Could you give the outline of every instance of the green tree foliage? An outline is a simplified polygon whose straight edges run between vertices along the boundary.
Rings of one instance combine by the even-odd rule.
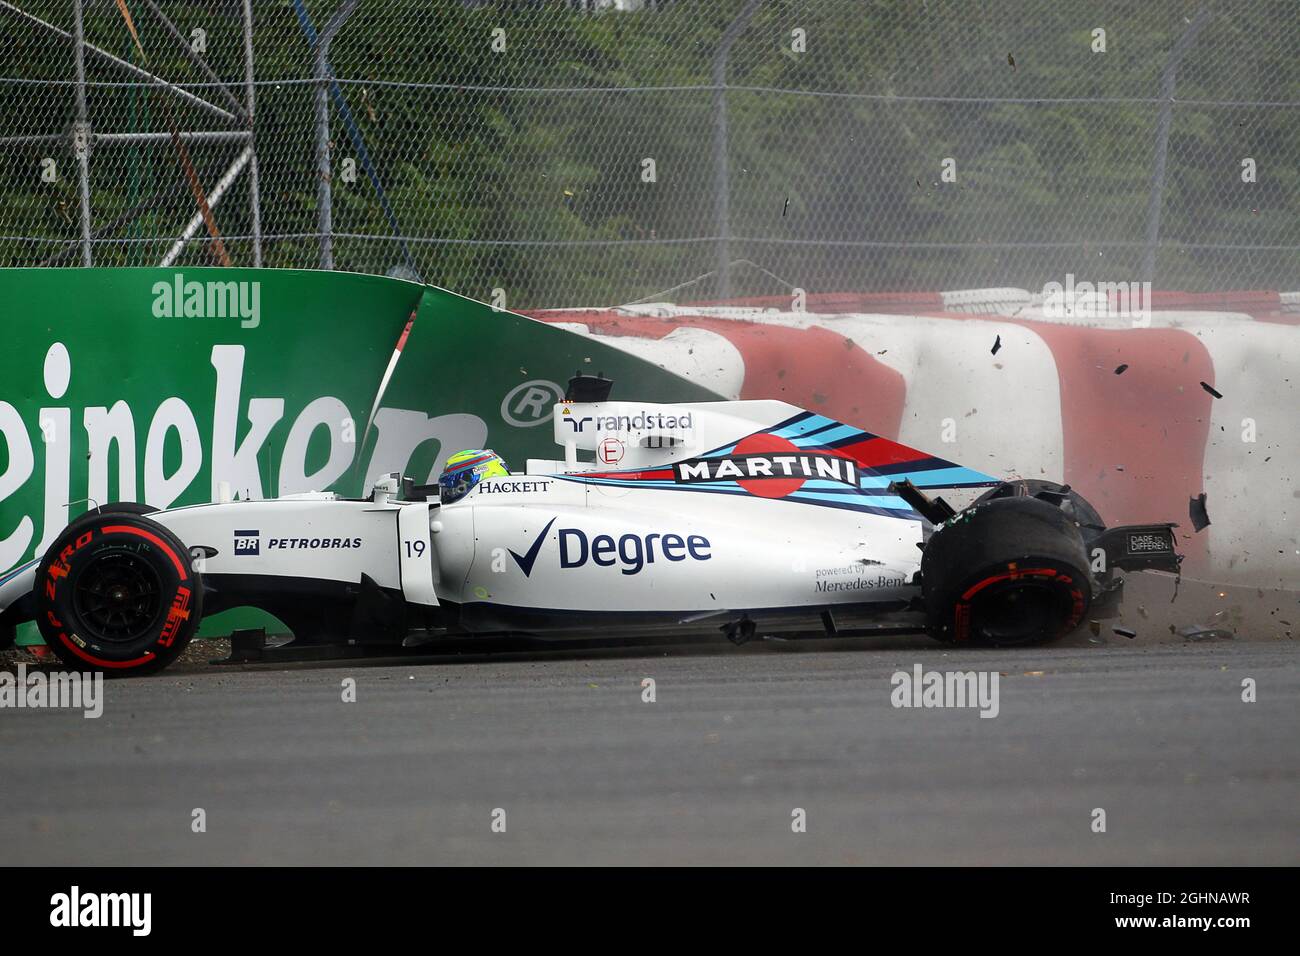
[[[1085,6],[1044,1],[987,4],[941,0],[766,0],[735,39],[721,99],[711,87],[715,53],[746,0],[662,0],[634,13],[588,12],[561,0],[501,2],[361,2],[329,52],[335,75],[423,279],[481,299],[502,288],[511,307],[612,304],[644,297],[707,299],[722,232],[731,237],[735,294],[784,293],[792,284],[816,291],[943,288],[1006,284],[1036,287],[1069,271],[1114,280],[1134,279],[1143,259],[1162,73],[1200,6],[1181,0],[1110,0]],[[1297,287],[1300,9],[1289,3],[1218,2],[1178,71],[1161,213],[1157,284],[1166,287]],[[291,0],[257,0],[256,18],[257,138],[266,265],[313,268],[319,261],[311,48]],[[156,262],[196,209],[176,149],[163,142],[97,146],[92,156],[92,198],[99,264]],[[0,264],[28,264],[71,249],[63,264],[78,264],[79,206],[74,163],[65,142],[0,145],[0,236],[0,250]],[[0,135],[66,135],[75,116],[70,44],[0,11]],[[336,104],[330,107],[336,264],[355,271],[404,270],[406,260]],[[220,128],[213,118],[157,89],[97,84],[89,96],[92,127],[117,132]],[[144,50],[141,57],[113,1],[87,0],[87,40],[170,79],[205,82],[142,4],[130,4]],[[200,25],[208,31],[207,62],[243,98],[238,2],[163,4],[183,34]],[[251,230],[245,175],[214,212],[223,236],[247,236]],[[191,146],[197,176],[210,191],[240,147]],[[714,147],[720,98],[726,106],[727,219],[718,202]],[[23,0],[22,8],[61,27],[71,25],[68,0]],[[91,83],[121,83],[123,75],[92,57],[87,60]],[[306,6],[318,30],[338,4],[312,0]],[[50,155],[59,161],[59,181],[39,183],[40,161]],[[236,263],[251,261],[251,243],[235,237],[227,243]],[[179,261],[208,262],[211,243],[195,242]],[[1241,182],[1242,160],[1255,159],[1257,183]],[[193,91],[221,106],[217,91],[197,85]],[[355,183],[341,178],[345,160],[356,163]],[[1096,52],[1096,28],[1105,29],[1106,52]]]

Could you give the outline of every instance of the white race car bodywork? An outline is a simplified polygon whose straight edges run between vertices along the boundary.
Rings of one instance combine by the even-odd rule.
[[[689,496],[670,490],[642,490],[541,476],[527,479],[486,479],[464,503],[445,507],[435,521],[435,551],[441,566],[440,589],[470,613],[496,619],[495,608],[646,613],[759,610],[898,599],[919,567],[921,523],[805,506],[750,496]],[[461,544],[467,537],[477,543],[471,553]]]
[[[914,596],[927,522],[889,488],[902,477],[923,488],[993,485],[994,479],[778,401],[661,405],[633,402],[561,403],[555,407],[555,438],[566,449],[564,461],[531,461],[526,473],[482,480],[461,502],[401,501],[396,479],[382,480],[369,500],[314,493],[273,500],[205,504],[154,512],[148,518],[173,531],[189,550],[206,591],[205,613],[248,604],[278,613],[299,603],[310,618],[321,639],[367,640],[367,619],[338,612],[368,594],[404,606],[398,629],[443,633],[635,632],[648,627],[715,631],[747,618],[778,630],[823,630],[830,610],[843,625],[887,607],[901,610]],[[35,562],[9,573],[0,585],[0,612],[33,591]]]

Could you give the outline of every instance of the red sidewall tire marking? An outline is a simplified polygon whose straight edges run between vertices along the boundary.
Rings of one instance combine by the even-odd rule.
[[[155,655],[151,652],[146,652],[140,657],[129,661],[119,662],[110,661],[99,658],[87,653],[73,643],[66,634],[60,633],[59,637],[63,644],[79,657],[99,667],[120,669],[138,666],[154,659]]]
[[[985,578],[964,592],[954,609],[954,640],[959,641],[969,640],[972,597],[992,584],[1007,580],[1018,580],[1024,578],[1053,578],[1056,582],[1067,586],[1072,600],[1071,617],[1059,633],[1066,633],[1074,628],[1083,617],[1083,594],[1081,590],[1073,586],[1073,580],[1070,576],[1052,568],[1027,568],[1013,570]]]
[[[995,583],[1005,580],[1016,580],[1023,577],[1058,577],[1058,571],[1050,568],[1033,568],[1031,569],[1019,569],[988,577],[970,588],[962,596],[961,600],[965,602],[978,592]],[[1069,584],[1071,579],[1062,575],[1063,582]]]

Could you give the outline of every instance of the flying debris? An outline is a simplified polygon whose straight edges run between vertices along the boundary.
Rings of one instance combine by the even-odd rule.
[[[1206,508],[1207,494],[1203,492],[1198,496],[1189,500],[1189,514],[1194,530],[1198,532],[1211,524]]]

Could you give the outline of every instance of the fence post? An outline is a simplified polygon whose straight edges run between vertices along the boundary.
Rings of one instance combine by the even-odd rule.
[[[88,157],[91,139],[88,118],[85,65],[85,44],[83,18],[83,0],[74,0],[74,54],[76,74],[76,106],[77,120],[72,129],[72,147],[78,163],[79,181],[82,258],[83,266],[89,267],[93,264],[91,248],[91,219]]]
[[[1209,10],[1203,5],[1173,47],[1161,76],[1160,111],[1157,121],[1152,178],[1146,213],[1146,236],[1141,279],[1145,282],[1154,282],[1155,264],[1158,248],[1169,133],[1171,124],[1177,67],[1195,41],[1197,35],[1208,20]]]
[[[713,116],[713,153],[715,208],[715,229],[718,237],[717,260],[717,295],[719,299],[729,299],[731,295],[730,268],[729,177],[728,161],[728,125],[726,95],[726,70],[729,53],[736,40],[748,25],[762,0],[750,0],[725,30],[712,60]]]
[[[249,200],[253,249],[253,266],[262,267],[262,243],[260,213],[260,193],[256,144],[254,66],[252,37],[253,25],[251,0],[243,0],[243,37],[245,68],[246,107],[249,133],[248,147],[250,154],[248,167],[249,181]]]
[[[333,270],[332,237],[331,177],[329,150],[329,88],[327,56],[332,39],[355,8],[358,0],[345,0],[317,37],[315,63],[316,162],[318,178],[318,229],[320,233],[321,270]]]

